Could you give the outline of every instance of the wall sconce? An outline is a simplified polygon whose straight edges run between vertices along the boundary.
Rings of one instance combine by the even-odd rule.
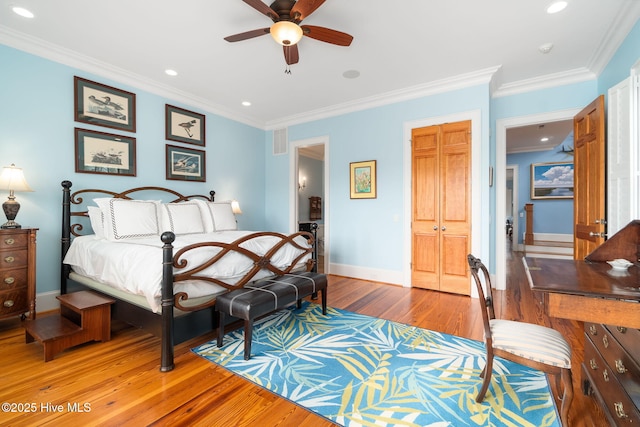
[[[232,212],[237,215],[241,215],[242,213],[239,204],[237,200],[232,200],[231,204]]]
[[[306,177],[302,177],[302,179],[299,183],[298,187],[299,191],[304,190],[302,189],[306,188]]]
[[[20,208],[20,204],[16,200],[14,193],[15,191],[29,192],[33,191],[26,182],[21,168],[16,168],[14,163],[9,167],[4,167],[1,175],[0,176],[0,190],[8,190],[9,192],[8,200],[3,203],[3,208],[7,221],[0,228],[5,229],[12,229],[21,228],[21,225],[14,221]]]

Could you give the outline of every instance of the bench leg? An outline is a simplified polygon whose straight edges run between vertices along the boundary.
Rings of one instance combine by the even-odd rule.
[[[327,297],[327,288],[324,288],[326,289],[319,291],[321,292],[321,296],[322,308],[323,315],[326,315]]]
[[[218,320],[219,318],[218,327],[217,347],[221,347],[223,344],[224,332],[225,318],[225,314],[223,311],[219,311],[219,315]]]
[[[245,340],[244,345],[244,359],[249,361],[251,354],[252,332],[253,323],[253,319],[247,319],[244,323],[244,336]]]

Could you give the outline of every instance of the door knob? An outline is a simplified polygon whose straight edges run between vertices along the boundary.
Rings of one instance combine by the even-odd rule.
[[[433,228],[434,231],[437,231],[438,230],[438,226],[436,225],[434,225]]]
[[[446,226],[442,226],[441,229],[442,231],[446,231]]]

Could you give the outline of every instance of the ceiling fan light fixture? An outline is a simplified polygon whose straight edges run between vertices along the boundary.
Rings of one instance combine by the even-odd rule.
[[[288,21],[279,21],[270,26],[270,33],[274,40],[278,43],[284,46],[291,46],[297,44],[303,36],[303,32],[302,28],[298,25],[292,22]]]

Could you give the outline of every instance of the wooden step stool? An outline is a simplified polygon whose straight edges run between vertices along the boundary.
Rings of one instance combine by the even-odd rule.
[[[60,314],[43,317],[25,322],[25,343],[30,343],[37,339],[44,347],[44,358],[45,362],[52,360],[56,354],[68,348],[94,340],[104,342],[110,340],[111,329],[110,320],[110,305],[116,301],[88,291],[82,291],[61,295],[56,297],[60,302]]]

